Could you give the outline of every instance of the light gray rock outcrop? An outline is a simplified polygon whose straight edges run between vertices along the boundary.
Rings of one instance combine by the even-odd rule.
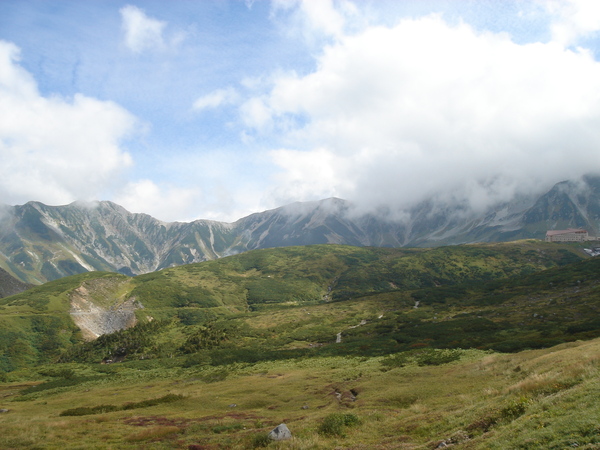
[[[286,424],[282,423],[272,430],[271,431],[268,435],[268,436],[271,440],[278,441],[290,439],[292,438],[292,435]]]
[[[80,329],[85,340],[93,340],[102,335],[111,333],[132,327],[137,323],[137,319],[135,315],[135,310],[144,307],[134,298],[130,298],[126,300],[119,299],[115,299],[108,305],[100,305],[95,302],[84,284],[73,291],[70,298],[71,302],[70,316]],[[95,283],[102,283],[102,280],[95,280]]]

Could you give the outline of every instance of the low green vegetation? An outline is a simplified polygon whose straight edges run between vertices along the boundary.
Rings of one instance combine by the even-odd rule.
[[[330,245],[261,250],[209,262],[173,268],[133,278],[111,273],[89,273],[61,279],[0,301],[0,409],[10,410],[0,414],[0,448],[280,448],[301,449],[358,448],[434,448],[457,444],[464,448],[600,448],[599,406],[588,398],[598,397],[599,358],[600,259],[586,258],[576,246],[523,241],[514,243],[460,246],[432,249],[373,249]],[[68,315],[75,292],[85,300],[108,309],[128,298],[144,306],[136,311],[137,325],[87,342]],[[295,436],[289,441],[272,443],[267,432],[284,421]]]
[[[133,362],[99,366],[88,364],[68,364],[78,384],[31,392],[25,389],[36,382],[22,379],[0,385],[0,408],[9,409],[0,415],[3,432],[0,436],[0,448],[229,448],[236,449],[259,448],[301,449],[359,448],[388,449],[401,444],[402,448],[431,449],[443,444],[458,444],[467,449],[528,449],[599,448],[600,439],[598,394],[600,339],[563,344],[552,348],[508,354],[477,350],[460,350],[458,359],[436,365],[420,365],[416,358],[400,366],[389,366],[387,357],[323,357],[259,362],[251,364],[234,363],[218,368],[206,364],[185,368],[163,365],[142,370]],[[281,423],[286,423],[293,436],[292,440],[276,443],[267,439],[267,433]],[[208,382],[209,374],[226,369],[228,377]]]
[[[413,350],[394,354],[386,358],[382,362],[383,366],[392,368],[397,367],[403,367],[411,363],[417,364],[419,366],[435,366],[448,363],[460,359],[461,352],[458,350],[447,350],[427,348],[417,350]]]
[[[97,414],[123,410],[123,411],[141,408],[146,408],[157,405],[167,403],[171,403],[184,398],[182,395],[168,394],[163,397],[136,402],[130,402],[121,406],[109,405],[102,405],[91,407],[79,407],[65,410],[58,415],[63,416],[79,416]]]
[[[346,437],[345,429],[356,426],[362,423],[357,415],[352,413],[331,413],[323,418],[318,428],[318,432],[323,435],[330,436]]]
[[[489,348],[504,352],[546,347],[570,340],[595,337],[600,325],[593,314],[595,305],[576,300],[594,295],[593,273],[598,269],[592,259],[576,263],[585,257],[577,247],[529,241],[522,242],[421,249],[362,248],[328,245],[260,250],[214,261],[173,268],[133,278],[111,273],[88,273],[60,279],[0,301],[0,371],[7,372],[51,361],[120,361],[127,359],[152,359],[188,355],[188,364],[209,359],[216,365],[235,361],[250,362],[282,358],[345,354],[382,355],[424,347],[439,348]],[[105,336],[91,343],[83,343],[81,334],[68,315],[74,290],[86,291],[89,301],[108,309],[117,299],[134,299],[145,307],[137,312],[139,324],[133,329]],[[342,333],[342,344],[333,346],[337,333]]]

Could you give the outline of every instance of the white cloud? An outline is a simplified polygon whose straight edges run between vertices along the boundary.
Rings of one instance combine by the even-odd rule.
[[[123,169],[131,165],[131,156],[120,147],[120,142],[135,128],[136,120],[130,113],[114,103],[101,101],[78,94],[71,99],[40,96],[34,78],[18,64],[19,49],[11,43],[0,41],[0,159],[0,202],[12,204],[35,200],[53,204],[70,202],[79,199],[92,199],[105,189],[109,189]]]
[[[280,205],[293,202],[303,198],[314,198],[319,199],[340,195],[349,187],[347,181],[339,178],[343,171],[338,169],[340,164],[346,164],[343,158],[339,158],[336,154],[323,148],[319,148],[309,152],[304,152],[295,150],[283,149],[270,152],[275,165],[287,169],[275,177],[277,186],[270,194],[276,203]]]
[[[242,119],[247,127],[263,130],[270,128],[273,111],[269,107],[265,102],[265,99],[254,97],[243,103],[240,108]]]
[[[144,176],[126,185],[113,197],[114,201],[132,212],[143,212],[165,221],[187,221],[203,219],[231,222],[264,208],[261,202],[268,176],[262,162],[263,156],[256,153],[243,154],[238,152],[219,149],[209,151],[198,149],[192,149],[184,154],[171,153],[153,156],[152,163],[157,169],[152,177]],[[282,206],[279,204],[268,204],[267,207]]]
[[[358,9],[352,2],[345,0],[276,0],[272,1],[273,15],[274,16],[283,11],[288,13],[291,17],[287,24],[288,32],[297,33],[302,34],[307,41],[312,41],[318,36],[322,36],[334,38],[341,38],[344,34],[345,28],[360,17]]]
[[[327,35],[338,37],[343,36],[343,29],[345,21],[343,17],[337,9],[335,9],[332,0],[323,0],[317,1],[303,0],[301,3],[301,9],[308,21],[314,29],[321,31]]]
[[[551,29],[553,41],[565,46],[573,45],[577,44],[580,39],[588,36],[600,29],[600,3],[596,0],[553,0],[545,2],[545,6],[553,16],[553,22]]]
[[[219,107],[223,105],[232,104],[236,102],[239,97],[235,89],[231,88],[227,88],[225,89],[219,89],[199,98],[194,102],[193,107],[196,110],[201,110],[215,108]]]
[[[185,187],[176,186],[165,182],[156,182],[149,179],[143,179],[128,183],[115,195],[114,201],[131,212],[146,213],[160,220],[171,222],[175,221],[188,222],[199,219],[232,222],[264,208],[260,204],[260,198],[261,192],[252,186],[236,187],[234,183],[216,182],[192,184]],[[205,171],[210,172],[208,166]],[[277,204],[269,207],[281,206]]]
[[[190,211],[199,192],[193,188],[180,188],[172,186],[160,186],[148,179],[144,179],[136,182],[129,182],[116,196],[114,201],[132,212],[142,212],[162,220],[168,221],[181,220],[184,213]]]
[[[313,199],[324,192],[354,200],[368,206],[388,204],[402,209],[429,196],[442,194],[480,209],[498,201],[506,200],[520,189],[542,189],[551,183],[592,171],[600,171],[600,67],[586,50],[571,51],[556,43],[515,44],[507,34],[480,33],[465,24],[450,26],[436,15],[403,21],[392,27],[371,27],[351,36],[345,35],[322,50],[314,71],[305,75],[289,74],[276,76],[268,93],[251,99],[245,104],[246,124],[258,130],[279,132],[288,142],[288,150],[273,152],[274,162],[281,167],[276,191],[293,193],[299,199]]]
[[[163,31],[167,23],[147,16],[144,11],[133,5],[128,5],[120,9],[122,20],[122,25],[125,35],[125,45],[132,51],[136,53],[140,53],[145,50],[154,49],[161,49],[165,47],[163,35]]]

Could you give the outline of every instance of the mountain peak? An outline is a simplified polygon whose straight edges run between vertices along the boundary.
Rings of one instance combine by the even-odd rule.
[[[111,201],[89,202],[75,202],[65,206],[48,206],[38,202],[30,202],[21,207],[6,207],[0,218],[0,266],[22,281],[38,283],[89,270],[115,271],[130,275],[140,274],[168,267],[214,259],[253,249],[299,245],[334,243],[361,246],[427,246],[534,238],[543,239],[548,229],[584,228],[596,236],[600,223],[600,177],[588,177],[579,182],[560,182],[539,198],[519,197],[515,204],[507,203],[472,217],[449,205],[433,209],[434,201],[424,202],[404,212],[403,221],[396,220],[390,212],[360,214],[348,201],[334,197],[316,201],[298,202],[245,217],[233,223],[198,220],[186,223],[164,223],[146,214],[134,213]]]

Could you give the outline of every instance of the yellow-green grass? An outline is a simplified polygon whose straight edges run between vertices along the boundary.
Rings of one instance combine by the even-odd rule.
[[[600,428],[596,425],[600,412],[598,404],[600,340],[565,344],[549,349],[509,354],[496,354],[473,350],[463,351],[460,361],[438,366],[421,367],[414,365],[389,369],[381,364],[382,358],[328,357],[220,367],[166,368],[144,371],[116,364],[105,369],[116,373],[77,385],[18,396],[26,383],[0,385],[0,407],[10,411],[0,414],[0,448],[187,448],[191,445],[238,449],[251,448],[256,436],[263,435],[280,423],[285,422],[295,437],[290,441],[269,444],[269,448],[295,449],[366,448],[394,449],[434,448],[443,441],[471,449],[564,448],[577,444],[579,448],[599,448]],[[73,417],[61,417],[60,413],[71,408],[113,405],[118,407],[164,396],[170,393],[185,396],[182,400],[149,407]],[[343,437],[319,434],[319,427],[325,417],[338,412],[353,414],[361,420],[359,425],[345,429]],[[93,373],[98,366],[70,365],[77,372]]]

